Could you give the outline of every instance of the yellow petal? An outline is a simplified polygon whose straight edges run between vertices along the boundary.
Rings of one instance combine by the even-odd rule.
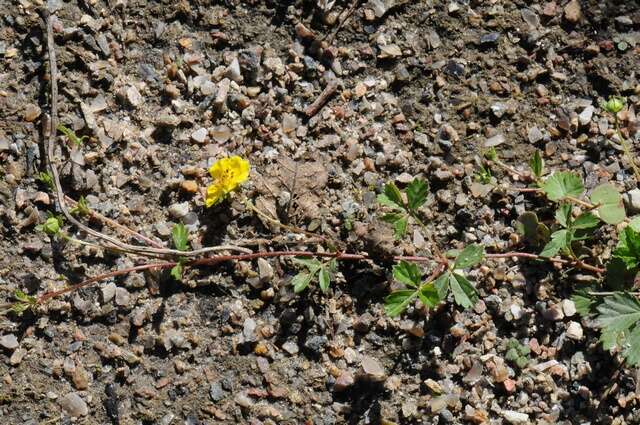
[[[250,165],[248,161],[238,156],[233,157],[229,158],[229,163],[230,167],[233,171],[233,176],[232,180],[237,186],[247,180],[249,176],[250,170]]]
[[[219,180],[223,178],[224,171],[224,167],[223,160],[218,160],[220,161],[216,161],[209,169],[209,172],[211,176],[214,180]]]
[[[219,202],[225,197],[226,193],[224,189],[221,185],[217,184],[213,184],[207,187],[207,193],[205,199],[205,205],[207,208],[213,206]]]

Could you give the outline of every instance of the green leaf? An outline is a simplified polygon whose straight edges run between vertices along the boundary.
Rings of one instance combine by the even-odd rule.
[[[178,262],[170,271],[170,275],[176,280],[178,281],[182,280],[183,270],[183,266],[182,262]]]
[[[556,220],[564,227],[566,228],[570,227],[571,223],[571,217],[572,219],[571,212],[572,208],[570,204],[565,203],[560,205],[556,211],[555,216]]]
[[[188,242],[188,231],[186,227],[183,223],[179,223],[174,225],[172,231],[172,237],[175,249],[182,251],[186,251]]]
[[[542,223],[540,223],[536,214],[528,211],[520,215],[515,223],[517,231],[524,237],[525,241],[531,245],[536,247],[546,243],[549,239],[550,233],[548,227]]]
[[[546,257],[552,257],[556,255],[561,250],[567,248],[570,241],[570,232],[564,229],[555,232],[551,235],[551,239],[545,246],[539,256]]]
[[[447,296],[449,289],[449,283],[451,272],[447,272],[442,274],[438,277],[434,283],[434,286],[437,292],[439,299],[444,300]]]
[[[393,224],[404,217],[405,217],[406,214],[398,212],[390,212],[392,213],[387,213],[382,216],[381,219],[386,222],[392,224]]]
[[[407,230],[408,220],[408,216],[404,216],[398,220],[393,224],[394,230],[394,236],[398,239],[402,239],[405,235]]]
[[[622,354],[625,358],[626,363],[630,366],[637,366],[640,362],[640,326],[635,326],[634,328],[627,336]]]
[[[637,232],[640,232],[640,216],[638,216],[634,218],[629,222],[629,227],[630,227]]]
[[[587,316],[593,313],[593,309],[596,303],[596,301],[593,297],[589,295],[587,290],[578,290],[572,295],[571,300],[575,303],[576,311],[582,316]]]
[[[414,179],[406,188],[405,192],[407,196],[408,202],[408,207],[411,211],[415,212],[426,202],[428,194],[429,187],[427,182],[418,178],[414,178]]]
[[[416,264],[412,263],[402,260],[397,264],[393,266],[393,278],[407,286],[414,287],[418,287],[421,283],[422,278],[422,274],[420,270]]]
[[[312,279],[314,275],[310,273],[301,272],[303,273],[299,273],[292,278],[291,283],[293,285],[295,293],[299,293],[305,290],[308,286]]]
[[[600,219],[596,216],[590,212],[585,212],[576,218],[570,226],[574,229],[579,229],[581,230],[594,228],[599,225]]]
[[[319,282],[319,286],[322,292],[326,293],[328,291],[330,284],[330,274],[328,270],[324,267],[322,267],[319,271],[319,276],[318,274]]]
[[[539,151],[537,149],[534,153],[534,154],[529,163],[529,164],[531,168],[532,172],[536,178],[540,178],[542,175],[544,171],[544,161],[540,155]]]
[[[402,200],[402,194],[394,182],[388,182],[384,187],[384,193],[390,201],[400,208],[404,209],[404,203]]]
[[[47,234],[51,236],[53,236],[57,235],[60,231],[61,224],[60,219],[54,216],[50,216],[41,227],[41,230],[45,232]]]
[[[632,226],[626,226],[619,234],[619,240],[612,257],[621,259],[629,270],[637,267],[640,265],[640,233],[632,228]]]
[[[617,292],[610,296],[604,297],[603,301],[597,308],[599,315],[596,320],[597,325],[609,332],[625,332],[627,331],[640,320],[640,303],[636,297],[627,293]]]
[[[306,267],[311,271],[316,271],[322,267],[322,263],[317,259],[313,258],[297,257],[295,257],[291,260],[295,263],[299,265],[302,265]]]
[[[385,298],[385,313],[391,317],[397,316],[404,311],[412,300],[417,296],[418,292],[411,290],[399,290],[392,293]]]
[[[575,197],[581,196],[584,191],[584,186],[581,178],[575,174],[568,172],[556,172],[545,180],[545,181],[542,185],[542,189],[550,200],[555,201],[561,200],[568,196]]]
[[[390,207],[391,208],[395,210],[404,210],[403,206],[395,203],[385,194],[378,194],[377,199],[378,203],[384,206]]]
[[[484,251],[484,246],[479,244],[473,244],[465,247],[458,255],[455,261],[454,269],[463,269],[471,267],[479,263],[483,260],[485,252]]]
[[[86,136],[78,137],[73,130],[70,129],[61,124],[58,124],[57,129],[59,131],[63,133],[73,144],[77,146],[81,146],[85,139],[88,139],[88,136]]]
[[[463,276],[453,272],[449,280],[450,287],[456,303],[464,308],[468,308],[474,305],[478,300],[478,293],[471,283]]]
[[[419,291],[418,296],[422,303],[426,306],[430,308],[434,308],[440,303],[441,299],[439,296],[438,291],[433,282],[431,282],[422,286]]]
[[[600,205],[597,209],[599,216],[605,223],[612,224],[617,224],[623,221],[626,216],[622,198],[615,186],[609,183],[605,183],[596,187],[593,191],[590,197],[591,202],[594,204]]]

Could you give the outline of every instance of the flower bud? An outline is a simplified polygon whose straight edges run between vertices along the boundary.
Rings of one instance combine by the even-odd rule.
[[[602,105],[605,110],[610,113],[615,114],[619,112],[623,109],[624,105],[625,102],[623,98],[615,96],[609,98],[609,100]]]

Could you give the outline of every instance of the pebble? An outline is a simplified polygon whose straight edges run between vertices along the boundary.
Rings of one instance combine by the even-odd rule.
[[[224,399],[226,396],[225,392],[222,387],[220,383],[221,382],[214,382],[210,384],[209,394],[211,398],[214,402],[218,402]]]
[[[505,419],[507,421],[512,424],[516,425],[523,424],[529,424],[529,417],[527,414],[515,411],[509,410],[503,410],[502,415]]]
[[[564,7],[564,15],[566,20],[571,23],[576,23],[580,20],[582,15],[581,11],[580,0],[572,0]]]
[[[505,138],[502,134],[498,134],[492,137],[491,137],[485,141],[484,146],[485,147],[487,148],[494,147],[498,146],[505,142]]]
[[[378,360],[370,356],[363,356],[361,361],[360,370],[358,376],[359,379],[368,382],[384,382],[386,379],[386,373],[384,368]]]
[[[129,86],[126,90],[126,98],[128,102],[132,107],[136,108],[142,104],[143,100],[142,96],[138,90],[135,86]]]
[[[546,320],[554,321],[558,321],[564,319],[564,315],[562,307],[560,303],[551,306],[544,310],[543,315]]]
[[[111,301],[115,297],[117,285],[115,283],[111,282],[101,288],[102,299],[103,303],[107,303]]]
[[[570,338],[574,340],[581,340],[583,337],[583,329],[579,322],[572,321],[568,323],[566,334],[568,338]]]
[[[14,350],[19,347],[19,342],[14,334],[8,334],[1,337],[0,338],[0,346],[4,347],[6,349],[10,350]]]
[[[25,109],[24,116],[24,120],[28,122],[32,122],[36,120],[40,115],[41,113],[41,109],[36,105],[32,104],[28,104]]]
[[[582,126],[587,126],[591,121],[595,108],[591,105],[590,105],[586,107],[585,108],[578,116],[579,121]]]
[[[125,306],[129,304],[130,300],[130,295],[126,288],[121,287],[117,287],[115,291],[115,301],[116,305],[121,306]]]
[[[543,134],[537,126],[533,126],[535,127],[531,127],[528,131],[528,139],[530,143],[534,144],[538,142],[544,138]]]
[[[629,191],[623,195],[623,200],[628,214],[631,215],[635,214],[640,213],[640,189],[636,188]]]
[[[197,143],[204,143],[208,134],[208,130],[202,127],[192,132],[191,137],[191,139]]]
[[[355,381],[353,375],[349,372],[342,372],[335,381],[334,385],[334,389],[336,392],[340,392],[344,391],[349,388],[353,385]]]
[[[565,317],[571,317],[575,315],[577,311],[576,308],[574,301],[573,301],[569,299],[566,299],[562,301],[562,307]]]
[[[186,216],[189,212],[189,204],[188,202],[185,202],[181,203],[175,203],[169,206],[168,210],[170,215],[174,218],[176,219],[180,219]]]
[[[59,400],[59,403],[63,411],[72,417],[78,417],[87,415],[89,412],[88,407],[86,403],[78,394],[74,392],[66,395]]]
[[[268,282],[272,280],[274,276],[274,272],[273,268],[267,260],[263,258],[259,258],[257,261],[259,277],[262,282]]]

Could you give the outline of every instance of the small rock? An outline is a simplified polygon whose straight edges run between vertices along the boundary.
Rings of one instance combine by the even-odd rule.
[[[208,130],[205,128],[201,127],[193,132],[191,135],[191,139],[197,143],[204,143],[208,134]]]
[[[521,10],[521,15],[524,21],[533,29],[537,28],[540,24],[540,20],[536,12],[531,9],[527,8],[525,8]]]
[[[181,120],[176,116],[168,112],[164,112],[159,114],[155,121],[155,125],[162,127],[175,127],[180,124]]]
[[[579,114],[578,118],[580,123],[582,126],[586,126],[590,124],[595,109],[592,105],[588,105],[590,106],[585,107],[583,111]]]
[[[132,107],[136,108],[142,104],[143,100],[142,96],[138,90],[135,86],[129,86],[126,90],[126,98],[128,102]]]
[[[126,288],[121,287],[117,287],[115,291],[115,301],[116,305],[121,306],[125,306],[129,304],[130,300],[130,295]]]
[[[237,58],[234,58],[229,65],[227,69],[227,73],[226,76],[235,82],[240,83],[243,79],[241,72],[239,63]]]
[[[530,143],[534,144],[538,142],[544,138],[543,134],[537,126],[534,126],[528,130],[528,139]]]
[[[574,340],[581,340],[583,337],[583,331],[582,327],[579,322],[572,321],[568,323],[566,334],[568,338],[570,338]]]
[[[344,391],[349,388],[355,383],[354,378],[352,374],[348,372],[343,372],[336,380],[334,385],[334,389],[336,392],[340,392]]]
[[[484,147],[488,148],[498,146],[505,142],[505,138],[502,134],[498,134],[492,137],[491,137],[485,141],[484,146]]]
[[[562,307],[565,317],[571,317],[575,315],[577,311],[576,310],[575,302],[569,299],[566,299],[562,301]]]
[[[213,401],[218,402],[224,399],[226,395],[220,383],[221,382],[214,382],[210,384],[209,394],[210,396]]]
[[[299,348],[297,344],[296,343],[291,341],[287,341],[282,345],[282,349],[284,350],[291,355],[295,355],[299,352]]]
[[[640,213],[640,189],[636,188],[636,189],[631,190],[623,195],[623,200],[626,208],[629,215]]]
[[[14,334],[8,334],[1,337],[0,338],[0,346],[4,347],[6,349],[10,350],[14,350],[19,347],[19,342]]]
[[[41,110],[38,106],[33,104],[30,104],[26,106],[24,114],[24,120],[28,122],[32,122],[36,120],[40,115],[41,114]]]
[[[563,320],[564,316],[563,310],[561,304],[558,303],[551,306],[544,310],[543,315],[546,320],[555,321]]]
[[[515,411],[509,410],[503,410],[502,415],[508,422],[515,425],[522,424],[526,424],[530,423],[529,420],[529,415]]]
[[[581,8],[579,0],[572,0],[564,7],[564,15],[566,20],[571,23],[577,23],[581,18]]]
[[[175,203],[169,206],[168,210],[170,214],[173,218],[179,219],[185,217],[189,212],[189,204],[188,202],[184,202],[182,203]]]
[[[380,53],[378,57],[382,59],[389,58],[394,58],[398,57],[402,55],[402,52],[399,46],[395,44],[393,44],[389,45],[379,46],[380,50]]]
[[[77,417],[84,416],[88,414],[88,407],[86,403],[76,392],[70,393],[60,399],[59,403],[63,411],[72,417]]]
[[[260,280],[264,282],[268,282],[272,280],[274,276],[274,272],[273,268],[267,260],[263,258],[259,258],[257,261],[258,265],[258,269],[259,275]]]
[[[361,380],[369,382],[382,382],[386,380],[386,373],[384,368],[378,360],[370,356],[364,356],[361,361],[361,365],[358,377]]]
[[[480,37],[480,44],[485,45],[491,45],[496,44],[500,36],[500,34],[496,32],[492,32],[492,33],[485,34]]]
[[[112,282],[101,288],[102,299],[103,303],[107,303],[111,301],[115,297],[116,289],[117,287],[115,283]]]
[[[403,403],[401,408],[403,417],[408,418],[414,417],[417,413],[417,406],[415,402],[413,401],[408,401],[404,403]]]

